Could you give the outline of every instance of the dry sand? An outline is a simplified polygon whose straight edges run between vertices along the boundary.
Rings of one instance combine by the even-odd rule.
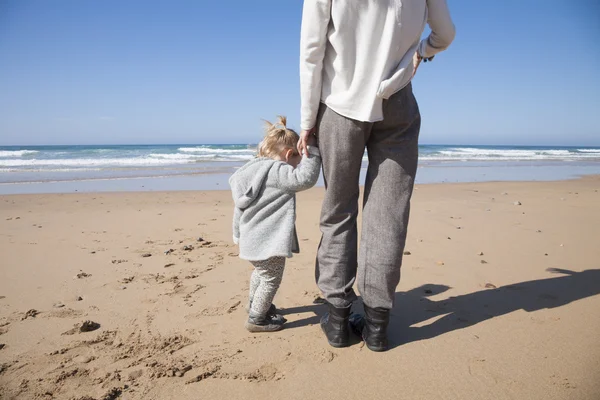
[[[231,242],[232,203],[229,192],[190,192],[0,196],[0,399],[204,399],[208,398],[355,399],[600,399],[600,177],[572,181],[541,183],[490,183],[421,185],[416,188],[402,277],[390,331],[391,351],[374,354],[357,342],[345,350],[328,347],[317,323],[324,307],[312,303],[319,294],[314,283],[314,253],[319,240],[318,218],[323,189],[319,187],[298,195],[298,229],[303,253],[289,261],[283,283],[275,300],[289,321],[285,330],[272,334],[250,334],[243,329],[250,265],[237,257],[237,249]]]

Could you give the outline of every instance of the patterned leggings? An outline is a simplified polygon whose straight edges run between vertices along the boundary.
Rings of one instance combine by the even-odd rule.
[[[266,260],[250,262],[255,268],[251,276],[250,285],[249,298],[251,305],[249,312],[251,317],[265,316],[271,305],[274,297],[279,287],[282,280],[285,264],[285,257],[273,257]]]

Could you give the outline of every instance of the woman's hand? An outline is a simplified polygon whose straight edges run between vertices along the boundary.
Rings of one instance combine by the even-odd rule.
[[[418,53],[418,51],[415,51],[415,53],[413,57],[413,68],[414,66],[413,73],[413,77],[414,77],[420,64],[422,60],[422,58]]]
[[[422,61],[427,62],[431,62],[435,56],[429,57],[430,58],[425,58],[421,57],[418,53],[418,51],[416,51],[413,57],[413,66],[414,68],[413,73],[413,77],[414,77],[421,62]]]
[[[300,139],[297,146],[298,150],[298,151],[301,155],[303,154],[309,157],[307,146],[309,145],[313,145],[316,141],[313,135],[315,128],[313,128],[309,130],[302,130],[300,134]]]

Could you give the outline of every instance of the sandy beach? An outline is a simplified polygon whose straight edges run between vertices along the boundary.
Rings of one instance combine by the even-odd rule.
[[[318,222],[323,187],[298,194],[298,228],[302,253],[288,261],[284,280],[275,302],[289,320],[285,330],[272,334],[250,334],[244,330],[246,295],[251,266],[237,257],[237,249],[231,240],[232,201],[229,191],[0,195],[0,399],[200,399],[213,398],[256,399],[600,399],[600,176],[554,182],[512,182],[416,185],[405,258],[390,329],[391,350],[374,354],[356,340],[348,349],[329,348],[317,322],[324,311],[314,280],[314,256],[320,237]]]

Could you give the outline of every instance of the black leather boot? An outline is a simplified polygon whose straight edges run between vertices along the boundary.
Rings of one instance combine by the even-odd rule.
[[[369,349],[376,352],[381,352],[388,349],[387,330],[389,319],[390,310],[381,308],[371,308],[364,304],[365,316],[353,314],[350,319],[350,325],[355,334],[356,334],[362,338]]]
[[[371,308],[364,304],[365,315],[364,322],[362,329],[361,335],[367,347],[371,350],[377,352],[381,352],[388,349],[387,328],[388,328],[390,311],[389,309],[379,308]]]
[[[327,338],[329,344],[333,347],[340,348],[349,346],[349,326],[348,324],[351,306],[344,308],[337,308],[328,303],[329,312],[322,317],[321,322],[321,327]]]

